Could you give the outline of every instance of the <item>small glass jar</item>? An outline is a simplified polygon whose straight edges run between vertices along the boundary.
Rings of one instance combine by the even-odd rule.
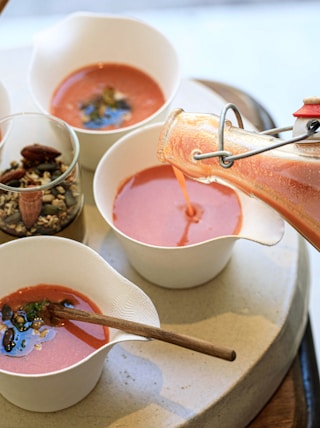
[[[4,117],[0,119],[0,244],[16,238],[40,235],[59,235],[82,242],[85,240],[85,228],[83,210],[84,198],[81,186],[80,171],[78,163],[79,151],[79,144],[77,136],[70,126],[61,120],[45,114],[33,113],[19,113]]]

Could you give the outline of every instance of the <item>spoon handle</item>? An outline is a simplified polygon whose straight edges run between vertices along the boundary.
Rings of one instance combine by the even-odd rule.
[[[9,0],[0,0],[0,14],[1,14],[7,4]]]
[[[165,342],[173,344],[199,352],[229,361],[234,361],[236,357],[236,352],[233,350],[225,347],[217,346],[207,341],[181,334],[165,330],[161,328],[145,324],[109,316],[105,315],[92,313],[72,308],[67,308],[57,304],[49,304],[47,308],[51,315],[58,318],[81,321],[96,324],[98,324],[124,331],[128,333],[134,334],[151,339],[156,339]]]

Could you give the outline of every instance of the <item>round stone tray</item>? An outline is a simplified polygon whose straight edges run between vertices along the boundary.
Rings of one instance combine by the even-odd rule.
[[[214,280],[199,287],[187,290],[169,290],[148,283],[131,268],[118,242],[99,215],[92,198],[92,172],[82,171],[86,197],[85,213],[88,231],[88,244],[97,251],[117,270],[138,285],[150,296],[158,311],[162,326],[168,329],[206,339],[216,344],[231,347],[237,351],[237,359],[232,363],[157,341],[127,343],[115,346],[109,353],[101,379],[92,393],[78,405],[60,412],[47,414],[28,412],[17,408],[0,397],[0,409],[1,426],[12,427],[21,425],[25,427],[44,426],[48,428],[127,427],[143,428],[180,427],[223,427],[246,426],[263,407],[280,384],[296,355],[307,322],[309,290],[308,254],[304,242],[290,226],[286,225],[285,235],[279,244],[273,247],[266,247],[244,240],[236,243],[231,261],[223,272]],[[25,74],[31,51],[30,47],[0,53],[1,67],[0,78],[10,91],[15,110],[35,110],[28,93]],[[219,113],[226,101],[197,82],[185,80],[174,104],[189,110]],[[40,390],[31,393],[46,393]]]

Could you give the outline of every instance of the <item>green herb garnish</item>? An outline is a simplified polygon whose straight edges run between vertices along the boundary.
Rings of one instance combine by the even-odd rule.
[[[30,302],[26,304],[22,307],[22,311],[24,311],[26,315],[27,320],[31,322],[40,317],[40,314],[46,306],[50,303],[48,300],[44,299],[44,300],[36,302]]]

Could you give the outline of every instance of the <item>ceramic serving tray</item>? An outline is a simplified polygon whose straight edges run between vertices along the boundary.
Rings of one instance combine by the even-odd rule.
[[[26,428],[43,425],[48,428],[127,427],[143,428],[180,427],[223,427],[246,426],[265,404],[280,384],[296,354],[302,338],[307,320],[309,292],[308,254],[303,241],[291,227],[286,225],[284,237],[275,247],[268,247],[242,240],[236,243],[232,259],[225,269],[215,280],[196,288],[185,290],[173,290],[161,288],[145,281],[130,266],[118,242],[100,216],[94,204],[92,193],[92,173],[84,170],[83,175],[86,203],[85,210],[87,230],[87,243],[104,257],[115,269],[138,285],[149,295],[156,307],[163,327],[179,332],[199,337],[236,350],[238,358],[233,362],[229,362],[156,341],[116,345],[109,354],[101,379],[92,393],[80,403],[64,411],[45,414],[28,412],[15,407],[0,396],[0,425],[9,428],[22,425]],[[0,51],[0,79],[9,89],[14,111],[36,110],[28,92],[26,71],[31,53],[30,46],[20,49]],[[173,105],[191,111],[219,113],[226,101],[204,86],[192,80],[184,80]],[[245,128],[252,126],[245,120]],[[46,391],[33,391],[40,394]]]

